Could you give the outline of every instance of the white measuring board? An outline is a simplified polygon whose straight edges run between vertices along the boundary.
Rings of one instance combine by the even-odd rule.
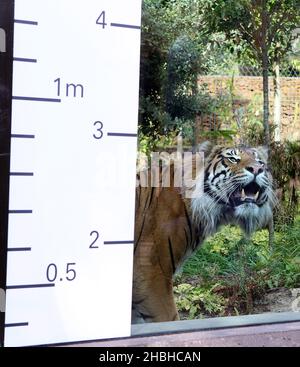
[[[5,346],[40,345],[126,336],[130,336],[135,190],[135,172],[137,133],[141,7],[141,0],[15,0],[15,9],[12,123],[10,190],[5,335]]]

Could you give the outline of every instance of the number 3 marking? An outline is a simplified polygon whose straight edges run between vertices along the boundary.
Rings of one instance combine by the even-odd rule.
[[[94,126],[99,126],[96,131],[99,133],[97,134],[93,134],[93,137],[96,139],[102,139],[103,135],[103,123],[100,121],[96,121],[94,124]]]

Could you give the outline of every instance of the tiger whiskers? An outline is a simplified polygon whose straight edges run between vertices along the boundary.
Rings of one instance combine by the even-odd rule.
[[[221,189],[218,193],[218,198],[214,195],[212,198],[207,192],[203,193],[196,197],[192,200],[192,204],[193,218],[196,223],[200,223],[203,230],[204,237],[211,235],[216,231],[220,221],[221,212],[221,205],[220,201],[225,201],[226,197],[230,196],[236,189],[240,185],[235,182],[230,182],[226,184],[226,187]]]
[[[192,201],[193,218],[195,222],[201,224],[205,237],[211,235],[217,231],[218,227],[221,223],[229,222],[239,224],[243,227],[247,235],[248,235],[257,229],[265,226],[268,220],[272,215],[272,208],[276,205],[277,201],[274,191],[270,185],[272,182],[266,178],[260,182],[261,187],[265,187],[265,201],[263,196],[263,201],[260,207],[253,205],[235,207],[234,214],[230,214],[230,210],[227,214],[222,210],[222,206],[229,203],[230,198],[235,191],[245,183],[245,179],[244,177],[240,179],[228,179],[226,183],[223,182],[219,190],[212,190],[211,185],[206,182],[203,186],[202,192],[198,189],[199,195],[195,195]],[[194,191],[197,192],[197,186]],[[264,205],[266,201],[268,205]]]
[[[218,196],[215,196],[216,200],[214,200],[208,208],[208,210],[213,210],[214,208],[214,204],[215,206],[217,205],[222,201],[223,201],[228,204],[230,196],[234,193],[233,192],[241,185],[239,183],[233,182],[229,183],[225,188],[223,188],[218,192]],[[208,193],[212,194],[214,193],[210,190],[209,189]]]

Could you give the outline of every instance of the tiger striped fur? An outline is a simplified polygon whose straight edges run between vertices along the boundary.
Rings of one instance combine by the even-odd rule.
[[[272,217],[272,211],[276,202],[272,182],[272,178],[267,166],[267,158],[264,148],[228,147],[205,145],[203,149],[206,157],[201,173],[192,188],[193,193],[192,198],[184,198],[184,189],[174,186],[174,163],[170,168],[171,178],[169,187],[137,187],[136,204],[136,220],[134,262],[133,297],[133,308],[132,315],[133,323],[142,322],[155,322],[170,321],[179,319],[173,295],[173,276],[185,260],[195,252],[207,237],[217,232],[221,225],[230,224],[239,225],[248,236],[257,229],[266,228]]]

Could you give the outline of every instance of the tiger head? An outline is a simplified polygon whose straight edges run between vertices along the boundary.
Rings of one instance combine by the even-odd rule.
[[[272,177],[268,169],[266,149],[262,148],[230,147],[215,147],[208,156],[205,162],[204,173],[201,194],[198,186],[192,202],[192,207],[194,216],[199,222],[204,223],[203,229],[206,235],[214,233],[220,224],[235,224],[240,226],[246,234],[250,234],[254,231],[266,227],[272,217],[272,211],[275,205],[276,201],[273,188]]]

